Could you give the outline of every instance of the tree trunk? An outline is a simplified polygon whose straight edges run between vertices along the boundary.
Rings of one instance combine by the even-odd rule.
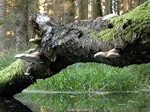
[[[45,6],[46,0],[39,0],[39,11],[41,14],[45,14],[46,13],[46,9],[45,11],[46,7]]]
[[[91,18],[92,20],[95,19],[100,16],[102,17],[102,9],[100,0],[91,0]]]
[[[125,0],[124,3],[124,11],[122,12],[127,13],[129,9],[129,0]]]
[[[28,6],[27,2],[28,4],[27,0],[20,0],[19,2],[18,0],[17,9],[20,9],[16,11],[16,50],[17,52],[22,51],[27,48],[28,38],[28,23],[27,25],[28,21]],[[24,7],[21,6],[24,5]]]
[[[112,4],[112,8],[113,12],[117,14],[117,1],[115,0],[111,0],[113,1]]]
[[[53,6],[52,4],[53,10],[53,17],[55,17],[56,22],[59,23],[63,23],[63,18],[64,20],[63,15],[63,6],[61,5],[63,2],[63,0],[53,0]]]
[[[132,0],[129,0],[129,11],[131,11],[133,9]]]
[[[75,18],[75,10],[74,12],[75,9],[74,4],[74,0],[65,0],[63,4],[64,4],[64,17],[63,21],[64,19],[63,24],[66,24],[70,22],[73,22]]]
[[[5,27],[4,28],[5,21],[6,7],[5,8],[6,4],[5,0],[0,0],[0,51],[4,51],[5,50],[4,46],[5,48],[4,42],[6,34]],[[0,52],[0,54],[1,54],[1,53]]]
[[[32,1],[34,0],[30,1],[29,0],[28,7],[28,16],[25,18],[29,17],[30,17],[30,16],[33,11],[37,11],[37,7],[38,1]],[[28,34],[28,38],[30,39],[35,37],[34,30],[32,25],[29,19],[27,19],[28,23],[27,27],[28,31],[27,30]]]
[[[121,0],[116,0],[117,8],[117,14],[120,15],[120,12]]]
[[[78,4],[79,14],[78,12],[79,20],[89,19],[88,18],[88,0],[78,0]]]
[[[64,25],[62,26],[58,24],[52,19],[44,15],[38,14],[34,14],[31,18],[34,25],[38,29],[36,33],[41,34],[41,42],[39,46],[35,51],[29,52],[29,54],[18,55],[15,57],[19,57],[22,59],[27,60],[25,61],[18,60],[2,71],[0,71],[0,96],[11,96],[19,92],[34,82],[39,78],[44,78],[53,76],[61,70],[74,63],[81,62],[95,62],[109,64],[109,65],[121,67],[126,66],[133,64],[150,63],[150,33],[149,31],[150,27],[149,22],[150,24],[150,0],[142,5],[131,12],[116,18],[110,20],[114,27],[110,29],[106,27],[108,21],[104,20],[100,21],[81,21]],[[94,58],[94,54],[98,52],[110,51],[112,48],[118,49],[119,56],[115,57],[108,58],[106,57],[102,57]],[[137,13],[141,13],[138,16]],[[23,75],[26,73],[27,75]]]
[[[107,15],[112,13],[112,0],[105,0],[104,4],[105,8],[104,11],[104,15]]]

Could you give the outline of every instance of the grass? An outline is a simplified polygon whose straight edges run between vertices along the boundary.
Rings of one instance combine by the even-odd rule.
[[[0,56],[0,70],[2,70],[8,66],[17,59],[14,58],[15,54],[16,53],[12,53],[2,56]]]
[[[53,91],[133,91],[145,89],[149,89],[150,86],[149,85],[150,75],[149,77],[150,69],[149,71],[150,64],[132,65],[127,67],[121,68],[116,67],[112,67],[108,65],[95,63],[77,63],[73,65],[66,67],[68,68],[61,71],[61,72],[50,78],[48,78],[44,80],[43,79],[37,80],[37,82],[30,86],[27,90],[39,90],[48,91],[46,90]]]

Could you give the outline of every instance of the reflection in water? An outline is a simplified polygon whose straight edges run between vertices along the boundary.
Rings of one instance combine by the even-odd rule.
[[[13,98],[0,98],[0,112],[33,112],[31,110],[21,103]]]
[[[35,112],[44,112],[59,111],[80,112],[105,112],[150,112],[150,93],[148,92],[127,93],[116,93],[104,94],[100,92],[86,93],[87,92],[83,93],[48,93],[43,94],[39,93],[22,93],[15,96],[15,98],[22,102],[22,103],[26,105]]]

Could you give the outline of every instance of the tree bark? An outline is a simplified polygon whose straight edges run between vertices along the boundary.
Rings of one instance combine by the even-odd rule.
[[[78,3],[77,3],[79,11],[78,12],[79,20],[89,19],[88,18],[88,0],[78,0]]]
[[[4,27],[5,25],[4,26],[5,22],[6,8],[6,1],[4,0],[0,0],[0,51],[4,51],[6,46],[5,44],[4,46],[4,42],[6,41],[4,41],[6,36],[6,32]],[[1,54],[1,53],[0,52],[0,54]]]
[[[104,14],[105,15],[111,14],[112,12],[112,0],[105,0],[104,5],[105,5]]]
[[[99,0],[91,0],[91,18],[92,20],[96,19],[96,18],[101,16],[102,17],[103,16],[102,12],[101,1]]]
[[[129,9],[129,0],[125,0],[124,3],[124,11],[122,12],[127,13]]]
[[[150,63],[150,33],[149,31],[150,27],[149,25],[150,21],[149,16],[150,18],[149,10],[150,12],[150,0],[142,5],[131,12],[119,17],[110,20],[114,27],[110,29],[106,27],[109,21],[105,20],[83,21],[67,24],[62,26],[58,24],[52,19],[45,15],[38,14],[34,14],[31,18],[36,30],[35,30],[37,34],[41,37],[41,42],[38,48],[33,51],[28,52],[31,56],[32,52],[37,51],[41,53],[40,58],[40,63],[30,62],[18,60],[4,70],[0,72],[0,96],[12,96],[27,87],[34,82],[39,78],[45,78],[50,77],[61,71],[61,70],[74,63],[81,62],[95,62],[109,64],[109,65],[121,67],[126,66],[133,64]],[[114,48],[119,49],[120,56],[115,58],[94,58],[94,54],[101,51],[108,51]],[[23,75],[28,71],[29,75]],[[137,13],[141,13],[138,15],[137,17]]]
[[[63,23],[63,6],[61,5],[63,2],[63,0],[53,0],[53,6],[52,4],[53,9],[52,7],[53,14],[53,18],[54,17],[56,22],[59,23]]]
[[[25,50],[27,48],[28,38],[28,23],[27,25],[28,21],[28,0],[22,0],[18,1],[18,2],[16,6],[19,10],[16,11],[16,50],[17,52]],[[21,6],[24,5],[24,7]]]
[[[28,13],[27,17],[29,17],[31,13],[32,12],[37,10],[37,7],[38,1],[29,1],[28,4]],[[28,38],[31,39],[29,38],[34,38],[35,36],[34,32],[33,31],[33,27],[29,19],[27,19],[28,24],[27,27],[28,32],[27,30],[28,34]]]
[[[120,10],[121,4],[121,0],[116,0],[117,8],[117,14],[120,15]]]
[[[74,0],[65,0],[63,4],[64,6],[63,5],[64,9],[64,13],[63,20],[63,24],[66,24],[71,22],[74,21],[75,17],[75,11]]]

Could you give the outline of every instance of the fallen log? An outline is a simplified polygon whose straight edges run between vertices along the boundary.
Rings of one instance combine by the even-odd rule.
[[[123,15],[109,20],[103,20],[81,21],[75,22],[64,25],[60,25],[56,23],[53,19],[48,17],[48,16],[36,13],[33,14],[30,19],[34,27],[34,32],[38,35],[38,39],[32,39],[31,43],[32,42],[38,44],[37,48],[27,53],[21,54],[16,55],[16,59],[17,58],[23,59],[15,62],[7,68],[0,72],[0,96],[6,96],[4,97],[12,96],[17,93],[21,91],[37,80],[35,79],[50,77],[54,75],[71,64],[79,62],[95,62],[108,64],[114,66],[122,67],[134,64],[149,63],[150,61],[150,25],[149,26],[150,20],[150,0],[129,13]],[[111,27],[108,26],[111,25]]]

